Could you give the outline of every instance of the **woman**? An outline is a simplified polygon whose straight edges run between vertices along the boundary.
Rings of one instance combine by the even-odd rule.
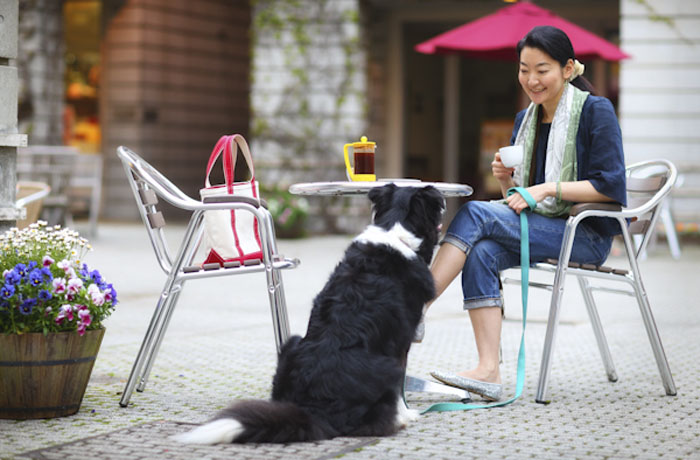
[[[506,190],[517,185],[524,187],[538,203],[537,209],[529,218],[530,254],[532,262],[558,257],[567,215],[571,204],[577,202],[616,202],[625,205],[625,168],[620,129],[612,104],[607,99],[591,95],[593,87],[582,75],[584,67],[575,58],[571,42],[564,32],[551,26],[539,26],[531,30],[518,44],[519,65],[518,80],[532,103],[516,116],[511,143],[524,146],[524,161],[514,168],[505,168],[497,152],[492,163],[492,173],[499,183],[505,200],[500,202],[468,202],[460,210],[450,225],[431,268],[438,297],[461,270],[464,306],[469,312],[478,352],[478,364],[474,368],[456,373],[438,371],[430,372],[438,380],[480,395],[486,400],[499,400],[502,392],[499,357],[503,302],[499,287],[501,270],[519,265],[520,237],[520,212],[527,208],[525,200],[517,193],[506,197]],[[572,262],[601,264],[610,252],[613,235],[620,233],[619,223],[609,218],[588,218],[577,228],[571,257]]]

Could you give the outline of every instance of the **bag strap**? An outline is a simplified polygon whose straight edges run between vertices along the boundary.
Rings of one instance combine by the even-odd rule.
[[[244,137],[238,133],[233,135],[223,135],[217,142],[212,151],[207,166],[205,181],[205,187],[211,187],[210,175],[214,165],[219,156],[222,154],[224,178],[228,193],[233,193],[233,188],[237,155],[239,146],[249,169],[251,173],[250,183],[255,183],[255,171],[249,147]],[[252,187],[253,192],[253,196],[259,200],[255,187]]]
[[[239,134],[235,134],[231,136],[232,157],[233,161],[231,170],[233,171],[235,168],[238,147],[240,146],[241,151],[249,169],[251,173],[251,182],[255,182],[255,173],[254,166],[251,153],[247,142],[243,136]]]
[[[516,390],[514,397],[508,400],[486,404],[440,403],[434,404],[427,409],[422,413],[478,409],[504,406],[510,404],[516,400],[521,396],[524,387],[525,375],[525,342],[524,344],[527,312],[529,277],[530,254],[529,253],[529,236],[528,219],[527,215],[537,207],[537,203],[531,195],[522,187],[512,187],[507,192],[507,197],[517,192],[523,197],[528,204],[529,208],[520,213],[521,233],[521,255],[520,259],[521,273],[522,321],[522,329],[517,367]]]
[[[207,188],[211,187],[210,178],[210,174],[213,168],[214,164],[222,152],[224,148],[225,143],[229,142],[229,136],[221,136],[215,145],[210,155],[207,165],[205,179],[205,187]]]

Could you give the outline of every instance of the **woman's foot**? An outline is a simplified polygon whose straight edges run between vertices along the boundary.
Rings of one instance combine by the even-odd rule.
[[[502,386],[499,375],[499,383],[485,381],[466,377],[460,374],[465,374],[471,375],[471,372],[465,372],[458,374],[435,370],[429,373],[438,380],[448,385],[466,390],[471,393],[478,394],[487,400],[496,401],[500,400],[502,393]]]
[[[416,329],[414,334],[413,343],[420,343],[423,341],[425,334],[425,323],[424,318],[421,318],[421,320]]]
[[[481,368],[476,368],[466,371],[459,372],[455,375],[466,378],[470,379],[484,382],[489,383],[501,384],[500,370],[497,368],[493,370],[489,370]]]

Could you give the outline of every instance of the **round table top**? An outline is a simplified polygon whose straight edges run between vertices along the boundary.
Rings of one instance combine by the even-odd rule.
[[[470,196],[473,192],[472,187],[466,184],[435,182],[424,182],[417,179],[381,179],[375,182],[363,181],[353,181],[315,182],[292,184],[289,188],[290,193],[298,195],[317,195],[321,196],[344,195],[356,195],[367,194],[369,190],[375,187],[380,187],[391,183],[400,187],[421,187],[432,186],[439,190],[446,197],[459,197]]]

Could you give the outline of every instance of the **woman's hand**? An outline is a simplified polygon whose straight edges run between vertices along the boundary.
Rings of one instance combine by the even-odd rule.
[[[547,197],[556,195],[556,184],[551,182],[535,185],[524,189],[529,193],[538,204]],[[518,193],[514,193],[507,197],[506,201],[509,207],[519,214],[524,210],[528,208],[528,205],[524,198]]]
[[[499,152],[495,152],[494,159],[491,164],[492,168],[492,173],[499,183],[502,193],[505,198],[506,194],[506,191],[515,185],[512,178],[515,168],[509,168],[505,167],[501,161],[500,154]]]
[[[500,182],[504,182],[507,181],[512,182],[512,176],[516,168],[509,168],[505,167],[501,160],[499,151],[494,154],[494,159],[491,164],[493,176]]]
[[[589,180],[583,180],[572,182],[563,182],[559,184],[561,194],[559,198],[563,200],[580,203],[583,202],[611,202],[613,200],[597,191]],[[557,182],[547,182],[526,188],[536,202],[540,202],[549,196],[557,196]],[[506,198],[507,205],[514,210],[518,214],[529,206],[519,193],[515,193]]]

